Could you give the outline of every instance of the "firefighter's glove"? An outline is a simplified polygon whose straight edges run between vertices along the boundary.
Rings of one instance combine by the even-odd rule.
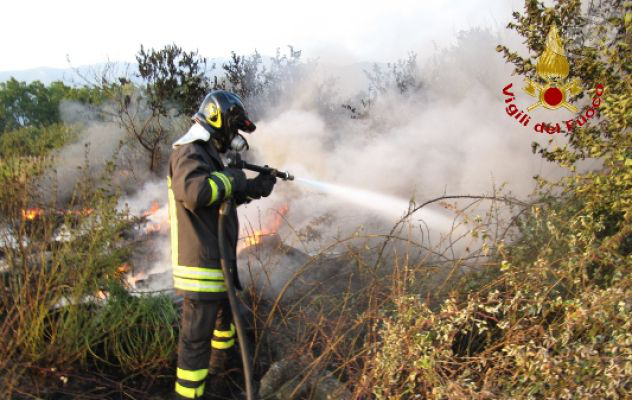
[[[247,186],[247,181],[245,173],[240,169],[227,168],[221,172],[226,175],[229,179],[232,186],[232,192],[233,196],[238,196],[245,194]]]
[[[273,189],[276,182],[276,177],[269,174],[262,174],[260,173],[257,177],[247,180],[246,195],[251,198],[258,199],[262,197],[266,197],[270,195]]]

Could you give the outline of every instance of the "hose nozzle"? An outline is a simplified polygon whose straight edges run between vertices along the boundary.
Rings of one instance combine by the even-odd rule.
[[[294,176],[288,172],[286,171],[281,171],[274,169],[273,171],[273,175],[276,176],[276,177],[286,181],[292,181],[294,180]]]
[[[292,174],[286,171],[281,171],[266,165],[262,166],[257,165],[248,163],[242,160],[240,156],[237,154],[234,160],[232,158],[229,162],[229,166],[233,168],[245,169],[264,174],[267,174],[286,181],[292,181],[296,178]]]

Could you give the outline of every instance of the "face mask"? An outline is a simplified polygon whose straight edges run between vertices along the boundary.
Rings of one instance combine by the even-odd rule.
[[[235,134],[231,141],[230,145],[230,149],[240,153],[249,149],[249,146],[246,140],[242,135],[237,133],[238,134]]]

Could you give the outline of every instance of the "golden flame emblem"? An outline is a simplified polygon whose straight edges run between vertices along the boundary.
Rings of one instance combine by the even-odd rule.
[[[552,25],[547,35],[545,45],[545,49],[538,59],[536,66],[536,74],[544,81],[544,85],[529,79],[525,79],[526,86],[522,89],[532,97],[537,97],[539,101],[526,108],[529,112],[540,106],[550,109],[556,109],[563,107],[573,112],[577,112],[577,108],[566,100],[582,92],[581,83],[578,77],[566,83],[565,80],[569,74],[569,64],[565,55],[565,51],[556,26]]]

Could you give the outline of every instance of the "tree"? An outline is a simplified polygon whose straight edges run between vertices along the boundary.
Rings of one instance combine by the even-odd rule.
[[[81,102],[85,104],[97,104],[104,100],[105,96],[102,90],[88,87],[70,87],[60,81],[56,81],[47,86],[39,81],[34,81],[28,84],[12,78],[7,81],[0,83],[0,133],[10,131],[28,126],[33,127],[43,127],[60,122],[59,104],[64,100],[72,100]]]
[[[110,85],[112,96],[116,104],[115,116],[119,123],[127,132],[132,141],[138,144],[148,157],[148,170],[157,174],[160,165],[162,150],[169,136],[171,121],[174,115],[161,112],[151,104],[151,98],[145,97],[144,92],[138,88],[130,81],[124,78],[119,78],[120,84]]]
[[[419,68],[417,64],[417,53],[411,52],[406,59],[400,59],[395,62],[388,62],[384,68],[375,62],[370,70],[363,70],[369,82],[367,95],[358,99],[359,104],[354,104],[350,101],[342,105],[342,108],[348,111],[351,119],[364,119],[368,117],[371,107],[378,101],[380,97],[388,93],[397,93],[404,97],[410,97],[419,93],[423,87],[423,83],[419,77]]]
[[[20,82],[12,77],[9,81],[0,83],[0,131],[3,132],[16,129],[30,125],[37,126],[44,126],[59,121],[59,112],[58,107],[60,99],[58,91],[50,91],[40,81],[35,81],[29,84],[25,82]]]
[[[294,88],[298,80],[301,63],[301,50],[295,50],[293,46],[288,46],[289,54],[282,54],[278,48],[275,57],[270,59],[269,68],[265,66],[261,55],[256,51],[250,55],[238,55],[234,52],[231,53],[231,59],[222,65],[225,74],[220,80],[215,79],[213,88],[229,90],[240,96],[245,103],[252,117],[256,118],[272,105],[278,104],[284,94]]]
[[[136,56],[138,64],[138,76],[144,81],[139,87],[126,77],[119,77],[117,82],[104,84],[116,104],[115,116],[119,123],[128,133],[130,138],[137,143],[149,158],[148,167],[151,172],[157,173],[162,159],[162,151],[173,130],[174,121],[181,115],[192,116],[198,109],[200,103],[210,88],[209,80],[206,75],[207,60],[195,51],[186,52],[174,43],[158,50],[152,49],[146,50],[142,45]]]
[[[243,55],[241,56],[231,51],[231,59],[221,67],[225,70],[224,82],[220,86],[235,93],[245,100],[258,95],[263,92],[265,85],[265,68],[262,64],[262,56],[256,51],[250,56]]]
[[[209,82],[206,75],[207,59],[199,55],[197,51],[187,52],[173,43],[159,50],[150,49],[146,51],[143,45],[136,56],[138,64],[139,75],[145,82],[144,89],[146,90],[150,105],[155,113],[166,115],[168,108],[175,108],[180,113],[192,115],[197,111],[199,104],[209,89]]]
[[[632,103],[629,99],[632,65],[629,37],[632,26],[632,3],[614,0],[591,3],[588,13],[593,19],[605,21],[613,29],[611,40],[598,46],[583,46],[573,57],[567,57],[572,75],[582,82],[583,90],[579,97],[588,97],[589,101],[575,116],[572,123],[567,125],[568,144],[560,147],[547,148],[534,143],[532,149],[550,162],[555,162],[576,172],[578,161],[589,158],[598,159],[603,166],[601,170],[575,174],[559,183],[569,196],[582,199],[585,203],[581,213],[618,226],[613,233],[623,229],[623,215],[631,215],[632,199],[632,136],[629,129],[632,124]],[[506,60],[514,64],[516,72],[536,80],[535,59],[545,48],[545,39],[551,26],[555,25],[566,42],[582,43],[581,32],[569,28],[584,25],[593,21],[582,17],[580,0],[563,1],[549,8],[534,0],[527,0],[524,14],[514,13],[515,22],[509,23],[508,28],[515,30],[524,38],[533,56],[523,57],[503,46],[498,46],[497,50],[502,53]],[[604,94],[598,96],[599,86],[603,87]]]
[[[467,275],[467,285],[434,310],[416,299],[415,292],[394,302],[398,310],[382,324],[380,349],[371,366],[376,372],[372,389],[378,398],[395,398],[412,392],[430,398],[514,398],[519,399],[630,398],[631,315],[629,306],[632,293],[632,104],[630,97],[632,56],[629,48],[632,29],[632,3],[614,0],[590,4],[589,16],[601,18],[613,27],[612,38],[597,46],[582,46],[568,61],[571,73],[568,77],[581,79],[585,99],[574,117],[573,129],[565,133],[569,143],[564,145],[532,146],[535,153],[568,169],[568,175],[551,183],[540,178],[533,202],[518,212],[508,228],[516,229],[512,239],[495,243],[498,253],[490,259],[492,267],[482,269],[489,277],[477,283],[475,274]],[[547,49],[546,38],[553,24],[566,41],[579,41],[575,27],[586,23],[579,0],[558,1],[552,8],[537,0],[526,0],[524,12],[514,12],[514,20],[508,26],[524,38],[530,54],[522,55],[504,46],[496,48],[515,68],[515,72],[536,80],[536,59]],[[593,169],[578,169],[578,161],[593,159]]]

